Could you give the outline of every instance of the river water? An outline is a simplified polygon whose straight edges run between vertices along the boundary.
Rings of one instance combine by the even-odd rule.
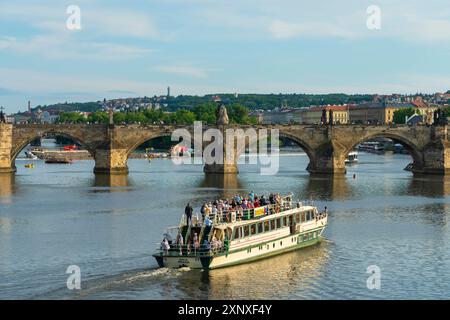
[[[359,153],[360,163],[348,167],[348,173],[343,177],[310,176],[305,169],[309,160],[305,154],[296,152],[280,156],[280,172],[274,176],[261,176],[256,165],[241,165],[239,176],[216,177],[204,175],[200,165],[175,166],[170,160],[156,159],[150,164],[144,160],[129,160],[130,175],[117,177],[95,176],[92,172],[94,161],[77,161],[70,165],[46,164],[37,160],[35,169],[24,169],[25,160],[17,160],[17,175],[0,175],[0,299],[187,299],[401,299],[450,298],[450,231],[448,221],[450,213],[450,178],[415,176],[402,170],[411,160],[408,155],[379,155]],[[158,269],[151,253],[161,240],[164,228],[178,223],[187,201],[192,203],[197,211],[202,201],[250,191],[260,194],[272,191],[283,193],[292,192],[297,199],[313,199],[319,208],[328,207],[330,215],[324,241],[319,245],[245,265],[210,271]],[[67,290],[67,267],[75,264],[81,269],[81,290]],[[368,266],[378,266],[381,272],[381,289],[367,289]]]

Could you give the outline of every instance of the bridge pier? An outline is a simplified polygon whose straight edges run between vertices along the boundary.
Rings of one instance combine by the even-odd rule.
[[[13,125],[11,124],[0,123],[0,173],[9,173],[16,172],[16,168],[14,164],[12,153],[12,149],[13,145],[12,146]]]
[[[220,163],[215,163],[210,164],[206,163],[203,171],[207,174],[237,174],[239,171],[237,163],[239,156],[236,145],[234,142],[235,137],[228,137],[227,136],[226,131],[227,125],[219,125],[218,127],[221,132],[223,140],[221,145],[223,156]],[[227,138],[233,138],[233,150],[227,150]],[[212,155],[204,154],[203,158],[206,159]],[[230,151],[230,153],[227,152]]]
[[[450,142],[448,139],[448,130],[447,126],[437,126],[431,128],[431,142],[424,147],[421,153],[422,161],[419,163],[414,162],[413,167],[413,172],[421,174],[450,175]]]
[[[343,148],[338,148],[331,143],[326,143],[313,152],[310,156],[310,162],[306,170],[312,174],[345,174],[346,172],[345,162],[346,154]]]
[[[95,162],[94,173],[105,174],[119,174],[121,175],[126,174],[129,172],[127,164],[127,149],[117,149],[110,146],[110,142],[105,146],[103,146],[96,150],[94,156]]]

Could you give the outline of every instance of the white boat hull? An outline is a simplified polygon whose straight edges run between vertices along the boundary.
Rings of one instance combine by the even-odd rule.
[[[272,234],[265,234],[265,239],[244,239],[239,243],[235,243],[231,245],[228,254],[224,253],[200,256],[193,256],[169,255],[161,255],[155,254],[154,256],[157,260],[160,267],[176,268],[187,267],[194,269],[214,269],[241,264],[266,258],[316,244],[320,241],[321,235],[326,225],[326,218],[318,221],[312,221],[310,225],[302,226],[301,233],[291,234],[289,231],[289,227],[278,230]]]

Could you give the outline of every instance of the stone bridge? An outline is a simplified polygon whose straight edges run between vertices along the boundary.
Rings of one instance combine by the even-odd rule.
[[[327,126],[315,125],[258,125],[252,126],[223,125],[219,126],[204,126],[200,129],[203,134],[210,128],[217,128],[224,132],[227,128],[241,129],[245,132],[252,130],[258,131],[262,129],[278,129],[280,137],[287,138],[295,142],[304,149],[310,160],[307,170],[312,173],[334,174],[345,173],[345,159],[347,155],[357,144],[370,138],[381,137],[390,138],[402,144],[410,153],[413,159],[413,171],[417,173],[445,175],[450,173],[450,140],[447,126],[390,126],[344,125]],[[163,136],[170,136],[175,129],[185,129],[194,136],[194,126],[152,125],[134,125],[72,124],[25,124],[21,125],[0,124],[0,172],[15,172],[15,160],[20,151],[28,145],[34,139],[48,135],[59,135],[71,138],[89,151],[95,160],[94,172],[103,173],[128,173],[127,160],[129,155],[141,144],[152,139]],[[208,173],[238,173],[238,167],[236,159],[246,148],[235,144],[233,149],[235,156],[233,161],[225,159],[223,164],[215,164],[205,165],[204,171]],[[191,144],[204,147],[211,142],[196,141],[192,138]],[[226,153],[224,142],[223,147]]]

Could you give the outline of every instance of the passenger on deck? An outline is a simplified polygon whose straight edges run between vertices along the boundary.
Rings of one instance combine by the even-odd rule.
[[[260,199],[260,206],[264,206],[268,204],[263,194]]]
[[[193,238],[194,246],[194,251],[195,253],[197,249],[198,251],[199,246],[199,242],[198,238],[197,233],[194,233],[194,240]]]
[[[248,208],[247,203],[248,205],[247,199],[245,199],[242,201],[242,205],[241,206],[243,210],[244,208],[244,210]]]
[[[208,216],[212,213],[211,204],[210,202],[209,205],[208,203],[205,209],[205,216]]]
[[[269,199],[270,204],[275,204],[275,198],[272,192],[271,194],[270,192]]]
[[[205,218],[204,224],[205,222],[205,229],[204,231],[205,235],[208,235],[211,229],[212,225],[212,221],[207,215]]]
[[[188,226],[191,222],[192,218],[193,209],[190,205],[190,203],[188,203],[185,209],[186,221],[186,222]]]
[[[167,238],[163,238],[162,242],[161,243],[161,249],[165,251],[163,252],[167,255],[168,253],[169,248],[170,250],[170,246],[168,242]]]
[[[178,241],[179,251],[181,255],[183,252],[183,248],[184,242],[183,237],[180,233]]]
[[[260,206],[259,198],[255,195],[254,206],[256,208]]]
[[[205,239],[203,243],[203,247],[205,250],[206,251],[210,251],[211,249],[211,245],[208,241],[208,240]]]
[[[205,212],[207,204],[206,201],[202,206],[200,210],[202,217],[202,221],[204,220],[205,216]]]

